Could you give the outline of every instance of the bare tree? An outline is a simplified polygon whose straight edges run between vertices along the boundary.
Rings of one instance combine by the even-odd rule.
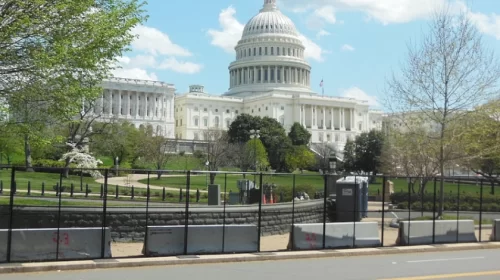
[[[153,132],[153,128],[149,124],[144,131],[144,136],[142,145],[140,147],[140,153],[144,158],[145,161],[153,163],[157,172],[157,179],[160,179],[166,164],[176,155],[176,143],[177,143],[175,139],[168,139],[161,135],[157,135]]]
[[[204,140],[208,141],[207,146],[207,155],[208,167],[209,171],[218,171],[220,167],[226,165],[230,160],[231,154],[238,150],[234,145],[229,143],[229,137],[226,131],[219,129],[210,129],[203,132]],[[214,184],[215,178],[218,173],[210,173],[210,184]]]
[[[456,139],[455,130],[449,128],[450,123],[459,121],[467,116],[469,109],[483,102],[498,93],[498,80],[500,76],[500,65],[494,53],[484,48],[481,35],[465,13],[452,13],[448,8],[436,13],[429,26],[429,33],[424,35],[419,44],[409,45],[409,51],[406,64],[402,66],[399,77],[394,74],[388,82],[387,106],[391,111],[405,114],[410,112],[419,114],[423,121],[432,125],[436,125],[436,133],[430,133],[428,138],[438,142],[439,151],[436,156],[439,167],[440,175],[439,218],[443,212],[444,190],[444,169],[448,162],[452,161],[450,147]]]
[[[320,144],[315,146],[315,150],[317,157],[317,163],[318,167],[324,171],[330,169],[330,157],[337,157],[335,145],[331,143],[324,142]]]

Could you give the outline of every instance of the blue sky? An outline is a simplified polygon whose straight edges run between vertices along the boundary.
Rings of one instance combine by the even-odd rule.
[[[417,39],[425,29],[428,17],[436,8],[448,2],[453,7],[465,7],[464,1],[455,0],[278,0],[279,9],[294,21],[297,28],[304,38],[308,60],[312,67],[311,81],[313,90],[321,94],[320,81],[324,78],[325,96],[347,96],[368,99],[375,108],[380,105],[376,102],[383,99],[383,91],[386,77],[399,69],[399,63],[406,58],[406,45],[410,39]],[[233,48],[239,39],[244,25],[263,5],[264,0],[182,0],[148,0],[147,10],[149,15],[148,21],[134,30],[139,37],[132,45],[133,51],[124,54],[120,59],[122,69],[114,71],[117,77],[158,80],[174,84],[179,93],[185,93],[191,84],[203,84],[208,93],[218,95],[227,91],[229,82],[227,67],[234,58]],[[468,13],[484,37],[484,44],[500,55],[500,0],[468,0],[467,5]]]

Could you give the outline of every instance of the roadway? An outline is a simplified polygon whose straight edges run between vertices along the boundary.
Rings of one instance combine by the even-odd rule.
[[[498,263],[500,256],[500,250],[473,250],[435,253],[399,254],[358,257],[328,258],[296,260],[195,265],[145,267],[80,271],[66,271],[20,274],[6,274],[1,276],[1,280],[75,280],[130,279],[152,280],[165,279],[244,280],[265,279],[286,280],[327,279],[332,278],[346,280],[375,280],[379,279],[390,280],[445,279],[463,279],[496,280],[500,278],[500,267]]]

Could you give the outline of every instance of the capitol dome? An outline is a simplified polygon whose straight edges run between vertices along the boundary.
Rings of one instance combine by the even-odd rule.
[[[264,2],[264,6],[260,11],[260,13],[253,17],[246,25],[244,29],[242,39],[253,35],[266,34],[284,34],[293,36],[298,37],[298,33],[296,28],[292,20],[280,12],[276,5],[275,1],[269,0]]]
[[[236,54],[236,60],[229,65],[230,79],[230,87],[226,95],[246,95],[281,88],[310,91],[310,74],[311,68],[304,55],[305,47],[292,20],[282,13],[278,8],[275,0],[264,0],[263,8],[245,25],[242,36],[235,48]]]

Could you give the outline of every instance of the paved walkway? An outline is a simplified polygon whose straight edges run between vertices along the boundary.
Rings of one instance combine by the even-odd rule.
[[[131,174],[126,177],[112,177],[108,178],[108,185],[112,185],[127,186],[129,187],[134,186],[134,188],[138,188],[147,189],[148,185],[138,181],[149,178],[147,174]],[[164,186],[158,186],[153,184],[155,180],[150,180],[150,186],[149,184],[150,189],[157,190],[163,190],[164,187],[168,191],[179,191],[179,188]],[[162,178],[173,177],[184,177],[187,175],[184,174],[180,175],[162,175]],[[104,178],[95,180],[98,183],[104,183]],[[208,192],[205,190],[200,190],[200,192]],[[157,174],[153,174],[155,179]],[[190,175],[193,176],[198,176],[196,175]]]

